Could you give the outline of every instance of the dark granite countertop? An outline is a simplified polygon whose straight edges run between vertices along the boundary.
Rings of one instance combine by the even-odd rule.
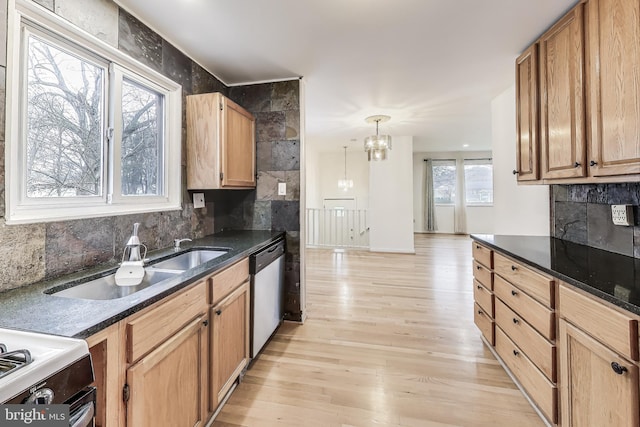
[[[77,338],[85,338],[154,303],[200,279],[251,254],[284,236],[283,232],[261,231],[225,231],[182,245],[183,250],[198,248],[229,248],[228,253],[178,275],[164,282],[154,285],[128,296],[112,300],[90,300],[67,298],[44,294],[45,290],[68,282],[77,283],[89,277],[99,277],[115,272],[117,264],[101,266],[56,279],[37,283],[20,288],[0,293],[0,328],[9,328]],[[177,254],[171,248],[149,252],[147,258],[152,261]]]
[[[630,257],[550,237],[506,235],[471,235],[472,238],[519,261],[529,265],[631,312],[640,315],[640,259]]]

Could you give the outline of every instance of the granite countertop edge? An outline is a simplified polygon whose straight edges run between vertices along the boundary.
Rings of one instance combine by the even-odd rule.
[[[531,258],[518,252],[496,243],[493,240],[498,237],[518,238],[525,242],[529,239],[547,239],[551,244],[552,238],[547,236],[508,236],[494,235],[472,234],[471,238],[482,243],[487,246],[529,266],[533,267],[558,279],[577,288],[581,289],[594,296],[617,306],[636,315],[640,315],[640,306],[631,302],[626,301],[599,289],[581,280],[558,271]],[[611,253],[610,256],[615,257],[617,256],[627,258],[623,255],[618,255]],[[601,250],[593,248],[589,248],[589,250]]]
[[[202,278],[226,267],[285,237],[285,232],[253,230],[243,231],[226,231],[201,238],[182,245],[181,252],[176,252],[171,248],[164,248],[150,252],[147,259],[154,262],[194,249],[229,249],[226,254],[184,272],[160,284],[154,285],[126,297],[110,300],[90,300],[60,297],[43,293],[48,289],[72,286],[85,280],[113,273],[118,265],[114,263],[109,263],[54,279],[40,282],[0,293],[0,328],[4,328],[84,339],[153,304],[187,287]]]

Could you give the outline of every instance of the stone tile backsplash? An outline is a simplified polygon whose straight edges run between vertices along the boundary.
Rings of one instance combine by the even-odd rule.
[[[286,232],[287,246],[287,255],[285,263],[285,317],[290,320],[301,320],[300,299],[300,246],[299,241],[300,220],[300,84],[299,80],[231,87],[228,96],[256,116],[257,167],[257,189],[240,200],[235,201],[236,206],[220,221],[216,213],[216,230],[222,221],[226,227],[239,228],[268,229]],[[284,197],[276,194],[279,181],[287,184],[287,193]]]
[[[614,184],[552,185],[552,203],[551,232],[554,237],[633,257],[640,258],[640,183]],[[629,204],[634,206],[634,225],[626,227],[613,224],[610,206],[614,204]]]

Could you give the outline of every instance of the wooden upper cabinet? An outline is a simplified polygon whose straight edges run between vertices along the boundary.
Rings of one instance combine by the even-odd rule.
[[[597,176],[640,174],[640,168],[640,61],[640,0],[589,0],[585,6],[587,55],[587,77],[589,92],[590,155],[589,159],[591,176]]]
[[[574,8],[543,35],[539,40],[540,58],[540,91],[541,157],[542,179],[585,177],[587,169],[585,164],[586,156],[584,90],[584,42],[583,5],[579,4]]]
[[[234,102],[219,93],[204,94],[187,96],[187,189],[231,189],[256,188],[255,144],[255,119],[250,113]]]
[[[525,51],[516,61],[516,105],[517,109],[516,116],[517,137],[516,156],[516,168],[514,172],[517,176],[518,181],[535,181],[539,179],[538,164],[538,149],[539,145],[538,136],[539,117],[538,102],[538,47],[536,43]]]

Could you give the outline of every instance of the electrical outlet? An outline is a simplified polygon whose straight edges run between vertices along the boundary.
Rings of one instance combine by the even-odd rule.
[[[612,213],[612,220],[615,225],[630,226],[634,224],[633,213],[633,205],[611,205]]]
[[[194,209],[200,208],[204,208],[205,206],[205,200],[204,193],[193,193],[193,201]]]
[[[281,196],[285,196],[286,194],[286,183],[282,182],[278,183],[278,195]]]

